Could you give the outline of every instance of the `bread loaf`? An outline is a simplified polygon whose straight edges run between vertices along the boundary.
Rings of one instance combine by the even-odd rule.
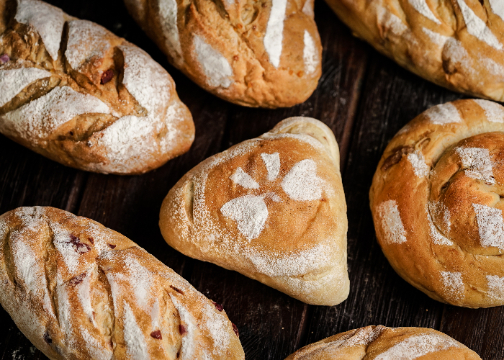
[[[346,206],[339,167],[339,155],[338,146],[331,130],[321,122],[314,119],[297,117],[284,120],[269,132],[258,138],[245,141],[207,159],[188,172],[169,192],[162,205],[160,216],[160,229],[168,244],[183,253],[194,258],[214,263],[225,268],[237,271],[309,304],[334,305],[346,300],[349,290],[349,282],[347,270],[347,245],[346,241],[347,225]]]
[[[159,359],[245,359],[238,337],[221,306],[211,302],[177,274],[130,240],[92,220],[50,207],[27,207],[10,211],[0,217],[0,302],[19,328],[33,344],[52,360]]]
[[[94,23],[69,16],[57,8],[38,0],[0,0],[0,9],[4,9],[0,22],[0,132],[17,142],[49,158],[65,165],[96,172],[123,174],[143,173],[160,166],[170,159],[187,151],[194,139],[194,127],[191,115],[187,108],[179,99],[171,76],[145,52]]]
[[[432,329],[408,327],[400,328],[388,328],[384,326],[369,326],[345,332],[306,346],[289,356],[286,360],[360,360],[364,359],[383,360],[411,360],[415,359],[430,360],[482,360],[477,354],[465,346],[445,334]]]
[[[504,204],[501,199],[504,182],[504,108],[496,103],[484,100],[461,100],[432,107],[420,115],[403,128],[391,141],[385,150],[374,176],[370,194],[371,205],[378,241],[391,265],[405,280],[434,299],[454,305],[474,308],[504,305]]]
[[[168,57],[172,64],[181,70],[201,87],[228,101],[245,106],[274,108],[291,106],[305,101],[315,89],[321,74],[322,48],[313,13],[313,0],[251,0],[229,1],[196,0],[183,2],[174,0],[124,0],[130,13],[145,31],[157,44]]]
[[[393,59],[407,69],[428,80],[452,90],[476,96],[504,102],[504,7],[501,0],[402,0],[326,0],[342,21],[346,23],[356,35],[367,41],[379,51]]]

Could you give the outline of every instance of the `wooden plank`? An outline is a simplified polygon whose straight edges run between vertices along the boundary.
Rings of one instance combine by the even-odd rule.
[[[270,130],[280,121],[290,116],[309,116],[322,120],[334,131],[340,146],[343,160],[347,151],[356,107],[359,99],[360,89],[367,62],[367,58],[365,46],[350,36],[350,31],[336,19],[327,5],[323,2],[317,2],[315,13],[324,46],[323,63],[323,75],[316,91],[305,103],[288,109],[269,110],[259,109],[248,109],[231,105],[231,113],[222,150],[242,141],[258,136]],[[307,317],[309,313],[309,307],[303,303],[246,277],[210,264],[198,262],[194,267],[191,282],[207,296],[217,302],[222,303],[230,318],[239,328],[241,341],[248,359],[264,360],[269,359],[283,359],[297,348],[306,331]]]
[[[440,330],[460,341],[478,353],[484,359],[504,359],[504,334],[502,330],[504,326],[504,307],[499,307],[484,309],[474,309],[460,308],[446,305],[443,313]]]
[[[368,194],[376,166],[388,142],[400,128],[420,113],[432,105],[456,99],[460,96],[429,83],[400,68],[390,60],[370,50],[373,60],[363,86],[363,94],[358,107],[357,121],[352,138],[345,171],[343,177],[348,209],[349,226],[348,239],[348,258],[351,286],[349,298],[342,304],[332,307],[315,307],[310,317],[307,336],[300,345],[306,345],[337,333],[368,325],[409,326],[439,328],[443,305],[431,299],[402,280],[389,265],[376,240],[369,206]]]

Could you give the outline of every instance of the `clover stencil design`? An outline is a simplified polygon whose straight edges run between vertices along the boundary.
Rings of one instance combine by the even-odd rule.
[[[273,192],[267,192],[260,195],[245,195],[231,200],[224,204],[220,210],[223,215],[237,222],[237,226],[240,233],[250,241],[259,237],[265,226],[269,214],[267,206],[264,199],[269,198],[276,202],[281,202],[281,198]],[[296,163],[282,180],[281,185],[284,192],[292,199],[298,201],[308,201],[321,199],[322,193],[322,181],[317,175],[317,167],[315,162],[309,158]],[[262,153],[261,156],[267,171],[267,181],[273,181],[278,178],[280,170],[280,157],[278,152],[271,154]],[[235,183],[247,189],[260,189],[260,184],[256,181],[239,166],[229,178]]]

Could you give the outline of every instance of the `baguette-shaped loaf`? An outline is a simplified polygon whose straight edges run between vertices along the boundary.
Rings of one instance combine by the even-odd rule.
[[[367,41],[379,51],[394,60],[403,67],[428,80],[452,90],[504,102],[504,7],[503,0],[326,0],[341,20],[349,26],[355,35]]]
[[[445,334],[435,330],[427,328],[404,327],[400,328],[389,328],[381,326],[370,326],[341,333],[312,344],[306,346],[289,356],[286,360],[409,360],[418,359],[427,360],[482,360],[477,354],[459,342]]]
[[[280,122],[274,129],[258,138],[245,141],[207,159],[188,172],[170,191],[163,202],[160,214],[160,226],[163,236],[170,246],[191,257],[214,263],[225,268],[237,271],[309,304],[324,305],[335,305],[345,300],[350,292],[347,268],[347,226],[346,205],[339,167],[339,150],[332,131],[322,122],[311,118],[293,117]]]
[[[195,82],[208,91],[228,101],[245,106],[274,108],[291,106],[305,101],[315,89],[321,74],[322,48],[313,13],[313,0],[241,0],[237,1],[221,0],[194,0],[188,1],[166,0],[124,0],[130,13],[145,31],[157,44],[168,57],[172,64],[181,70]]]
[[[243,351],[234,328],[222,308],[206,298],[181,277],[126,237],[92,220],[50,207],[26,207],[10,211],[0,217],[0,303],[11,316],[19,328],[36,347],[53,360],[164,359],[192,360],[197,359],[244,359]]]
[[[179,99],[171,76],[145,52],[94,23],[69,16],[57,8],[38,0],[0,0],[0,89],[0,132],[17,142],[49,158],[68,166],[96,172],[123,174],[138,174],[157,168],[170,159],[187,151],[194,139],[194,126],[190,112]]]

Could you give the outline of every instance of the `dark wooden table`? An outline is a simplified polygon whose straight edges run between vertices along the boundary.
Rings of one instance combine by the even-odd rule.
[[[463,97],[425,81],[401,68],[375,51],[368,45],[354,38],[323,1],[317,0],[315,12],[324,47],[323,72],[318,88],[308,101],[290,109],[268,110],[243,108],[223,101],[205,92],[168,64],[164,56],[131,19],[120,0],[50,0],[69,14],[94,21],[141,47],[168,70],[175,80],[180,97],[192,111],[197,131],[194,144],[188,153],[143,176],[113,176],[88,173],[64,167],[32,152],[0,135],[0,213],[22,206],[54,206],[95,220],[129,237],[187,279],[201,292],[224,306],[231,320],[238,326],[242,343],[248,360],[282,360],[300,347],[337,333],[368,325],[431,327],[444,332],[475,350],[485,360],[504,359],[504,307],[476,310],[453,307],[436,302],[406,283],[392,270],[377,244],[368,203],[368,192],[376,165],[387,143],[403,125],[430,106]],[[333,307],[309,306],[237,273],[188,258],[172,249],[162,239],[157,223],[161,202],[168,191],[184,173],[204,159],[235,144],[266,132],[282,119],[300,115],[315,117],[329,125],[335,133],[341,149],[343,180],[348,207],[349,226],[348,239],[348,257],[351,285],[350,296],[344,303]],[[45,358],[20,332],[5,311],[0,310],[0,360]]]

